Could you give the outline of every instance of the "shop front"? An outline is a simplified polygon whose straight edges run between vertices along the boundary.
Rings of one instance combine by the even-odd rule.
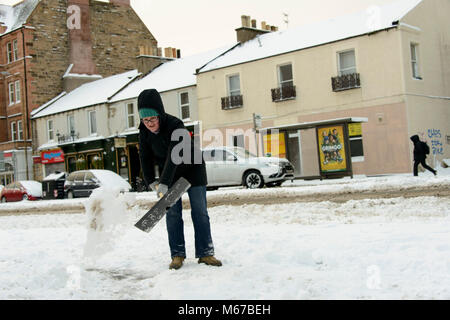
[[[49,150],[41,151],[40,162],[43,168],[43,176],[45,177],[49,175],[56,172],[65,172],[64,157],[64,153],[61,148],[55,148]],[[38,161],[37,159],[33,159],[36,164]]]
[[[112,171],[118,174],[130,183],[135,190],[141,174],[138,146],[138,137],[136,133],[131,135],[101,138],[95,140],[85,141],[74,141],[67,143],[63,143],[59,145],[63,153],[64,160],[64,167],[63,171],[70,173],[74,171],[90,169],[103,169]]]

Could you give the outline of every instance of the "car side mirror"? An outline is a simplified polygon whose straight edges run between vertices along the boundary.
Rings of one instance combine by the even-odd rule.
[[[231,155],[227,156],[226,160],[229,161],[237,161],[237,158],[235,156]]]

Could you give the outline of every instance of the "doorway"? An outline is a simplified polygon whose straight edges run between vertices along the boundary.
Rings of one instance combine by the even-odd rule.
[[[301,175],[301,159],[300,134],[300,130],[296,131],[288,132],[288,138],[287,151],[288,149],[287,157],[289,161],[290,161],[294,168],[294,177],[300,177]]]
[[[143,181],[142,180],[141,169],[139,155],[138,146],[135,144],[131,144],[133,145],[128,145],[129,160],[130,178],[130,183],[134,190],[136,190],[140,189],[137,184],[137,180]]]

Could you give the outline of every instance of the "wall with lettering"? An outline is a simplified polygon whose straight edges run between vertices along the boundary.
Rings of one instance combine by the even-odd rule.
[[[437,155],[442,155],[444,154],[443,145],[444,145],[443,138],[443,134],[442,134],[440,129],[428,129],[427,132],[427,137],[429,140],[431,145],[430,146],[430,154]]]

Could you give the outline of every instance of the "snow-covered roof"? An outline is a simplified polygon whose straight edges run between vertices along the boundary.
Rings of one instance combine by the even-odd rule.
[[[174,60],[163,64],[154,69],[153,71],[141,79],[133,83],[113,97],[112,96],[111,102],[115,102],[128,99],[136,98],[145,89],[153,88],[161,92],[163,92],[196,85],[196,69],[202,67],[210,61],[231,48],[236,44],[233,44],[198,54]]]
[[[139,74],[137,70],[134,70],[94,81],[84,84],[68,93],[64,92],[31,113],[33,119],[68,111],[109,102],[110,97],[119,91],[136,78]]]
[[[33,11],[36,7],[40,0],[25,0],[12,6],[0,4],[0,20],[7,28],[4,34],[15,30],[19,28],[24,24],[25,24],[28,18]]]
[[[232,50],[212,61],[202,68],[199,72],[205,72],[234,65],[266,58],[315,46],[362,35],[385,29],[394,27],[393,22],[398,21],[421,2],[423,0],[401,0],[381,6],[374,6],[360,12],[338,17],[328,20],[281,31],[260,35],[253,39],[237,46]]]

